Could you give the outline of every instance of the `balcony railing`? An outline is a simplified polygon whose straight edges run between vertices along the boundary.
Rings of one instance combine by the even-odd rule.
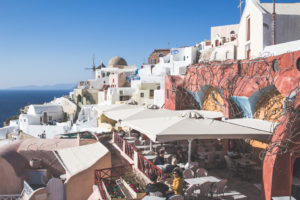
[[[153,173],[157,175],[158,177],[162,177],[163,175],[163,173],[161,169],[157,167],[157,166],[147,159],[142,155],[138,153],[138,169],[143,173],[149,178],[150,178],[150,174],[154,174]]]
[[[103,179],[107,179],[109,180],[113,178],[118,178],[126,174],[127,173],[132,171],[132,165],[124,165],[115,167],[109,168],[107,168],[99,170],[95,170],[95,183],[98,187],[103,200],[106,200],[106,196],[104,191],[102,183]]]
[[[133,145],[129,144],[125,139],[125,154],[131,158],[133,161],[134,159],[134,151],[136,151],[136,149]]]
[[[124,139],[117,134],[118,133],[113,133],[114,135],[114,142],[122,151],[123,147]]]
[[[132,161],[134,161],[135,165],[137,164],[137,166],[136,166],[143,174],[149,178],[150,178],[150,174],[155,173],[158,177],[162,177],[163,173],[161,169],[157,167],[157,166],[147,159],[141,154],[137,152],[137,150],[134,146],[130,144],[116,133],[114,133],[114,143],[118,146],[120,150],[126,154]],[[137,154],[137,158],[133,155]],[[135,159],[137,159],[137,161],[135,161]]]

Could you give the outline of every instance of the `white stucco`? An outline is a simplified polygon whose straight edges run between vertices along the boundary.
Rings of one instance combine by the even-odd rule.
[[[247,49],[251,49],[250,58],[261,57],[265,47],[272,45],[272,29],[273,31],[272,21],[273,3],[260,3],[259,0],[248,0],[245,7],[243,14],[241,18],[239,30],[238,35],[238,50],[237,59],[243,59],[247,58]],[[300,3],[276,3],[276,26],[275,33],[276,35],[275,40],[276,44],[283,43],[300,39],[300,34],[299,36],[300,28]],[[251,40],[247,41],[247,19],[250,18],[250,39]]]
[[[294,41],[283,43],[280,44],[267,46],[265,47],[262,55],[266,57],[273,56],[275,56],[283,54],[289,52],[299,51],[300,49],[300,40],[296,40],[298,41]]]

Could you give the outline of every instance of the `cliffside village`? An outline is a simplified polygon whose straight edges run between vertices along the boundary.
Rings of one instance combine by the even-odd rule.
[[[27,106],[17,120],[11,120],[8,126],[0,128],[0,199],[56,200],[143,199],[179,199],[300,199],[300,85],[300,3],[276,3],[275,14],[273,3],[262,3],[258,0],[247,0],[239,24],[211,27],[211,38],[200,42],[193,46],[165,49],[154,49],[148,59],[148,63],[141,66],[130,64],[123,58],[118,56],[111,58],[109,62],[91,66],[94,73],[93,79],[79,82],[76,88],[67,96],[56,98],[52,101],[44,104]],[[156,184],[156,178],[159,183],[169,187],[168,191],[151,191],[148,184]],[[174,180],[180,180],[180,186],[176,185]]]

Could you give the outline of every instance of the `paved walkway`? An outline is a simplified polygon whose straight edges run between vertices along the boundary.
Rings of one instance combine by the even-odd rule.
[[[128,165],[130,164],[127,160],[123,158],[118,150],[110,143],[111,139],[110,137],[106,137],[108,138],[103,138],[101,141],[106,148],[111,152],[111,157],[112,167],[124,165]]]

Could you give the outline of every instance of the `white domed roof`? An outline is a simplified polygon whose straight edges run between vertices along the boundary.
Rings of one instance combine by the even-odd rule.
[[[108,63],[108,67],[109,67],[124,68],[122,67],[127,66],[127,63],[125,59],[121,57],[117,56],[115,57],[114,57],[111,59],[110,60]]]

